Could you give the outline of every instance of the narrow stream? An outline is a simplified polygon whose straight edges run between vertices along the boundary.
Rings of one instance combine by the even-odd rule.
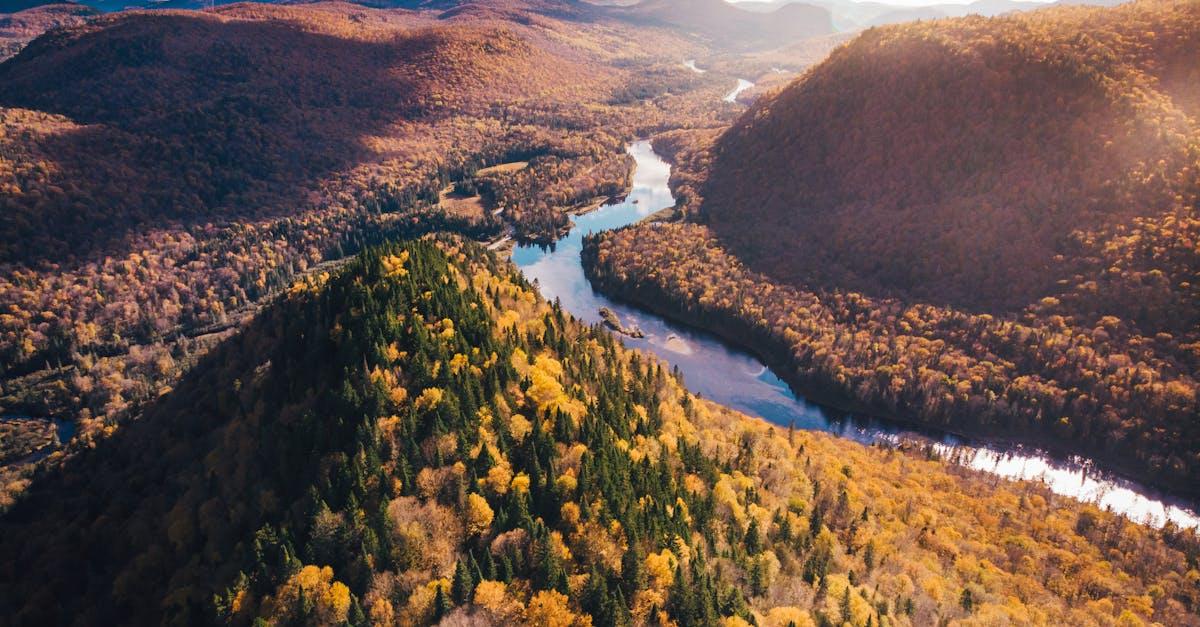
[[[1099,471],[1088,460],[1059,461],[1042,452],[1021,447],[1000,447],[937,433],[917,433],[893,423],[855,417],[850,419],[798,398],[783,381],[754,356],[729,345],[714,336],[664,319],[641,309],[613,301],[594,291],[583,273],[580,255],[585,234],[624,227],[675,203],[667,184],[671,167],[654,153],[648,141],[639,141],[627,149],[636,161],[632,190],[625,199],[575,218],[573,228],[550,249],[535,245],[516,245],[511,257],[529,280],[536,281],[542,295],[549,300],[557,299],[568,312],[588,323],[600,323],[600,307],[612,309],[628,327],[636,324],[645,334],[645,338],[622,337],[626,346],[648,350],[681,369],[688,388],[706,398],[780,425],[826,431],[864,443],[915,438],[929,439],[944,459],[1007,478],[1041,480],[1055,493],[1089,501],[1138,521],[1160,526],[1169,520],[1183,527],[1200,527],[1200,518],[1194,510],[1127,480]]]
[[[754,83],[744,79],[739,78],[737,84],[724,98],[724,102],[730,103],[734,103],[737,101],[737,97],[744,91],[753,87]]]

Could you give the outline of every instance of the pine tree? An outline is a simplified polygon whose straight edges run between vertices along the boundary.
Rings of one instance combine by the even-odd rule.
[[[974,606],[975,604],[972,592],[969,588],[963,588],[960,598],[960,605],[964,611],[969,614],[973,612]]]
[[[620,581],[622,590],[626,597],[632,597],[646,585],[646,577],[643,568],[643,558],[637,541],[631,540],[628,548],[622,557],[622,568]]]
[[[756,555],[762,552],[763,548],[757,519],[752,517],[745,536],[745,547],[748,554],[752,556]]]
[[[438,585],[434,604],[435,620],[439,620],[447,615],[452,607],[451,599],[445,594],[444,586]]]
[[[766,583],[762,565],[762,561],[758,559],[754,559],[750,569],[750,583],[752,594],[757,597],[763,596],[766,592]]]
[[[484,549],[484,562],[482,566],[483,578],[488,580],[495,581],[499,579],[498,571],[495,559],[490,550]]]
[[[475,582],[472,574],[464,562],[461,559],[457,561],[452,583],[452,593],[455,604],[462,605],[469,603],[475,587]]]

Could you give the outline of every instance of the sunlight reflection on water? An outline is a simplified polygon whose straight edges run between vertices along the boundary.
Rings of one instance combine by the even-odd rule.
[[[512,259],[548,300],[558,299],[565,310],[587,323],[601,323],[599,308],[608,307],[627,325],[637,325],[645,334],[644,338],[621,337],[626,346],[650,351],[681,370],[688,388],[706,398],[784,426],[794,423],[797,428],[822,430],[861,442],[897,444],[903,440],[929,440],[939,456],[970,468],[1008,478],[1041,481],[1054,493],[1089,501],[1138,521],[1160,526],[1169,520],[1182,527],[1200,527],[1200,517],[1192,510],[1129,481],[1100,472],[1085,460],[1057,461],[1039,451],[1016,447],[1003,447],[964,441],[952,435],[921,432],[879,420],[838,415],[794,395],[788,386],[758,359],[725,343],[713,335],[667,321],[656,315],[609,299],[595,292],[584,274],[580,258],[584,234],[621,228],[675,203],[668,186],[670,166],[658,157],[646,140],[631,145],[628,150],[636,161],[632,190],[626,198],[574,219],[574,227],[550,249],[536,245],[515,246]]]

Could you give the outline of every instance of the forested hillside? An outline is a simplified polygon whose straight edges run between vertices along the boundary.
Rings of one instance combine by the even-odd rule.
[[[413,157],[440,146],[449,137],[483,132],[450,124],[431,132],[440,117],[482,116],[490,109],[533,99],[559,101],[554,92],[579,91],[560,100],[576,101],[613,91],[623,76],[503,20],[465,19],[450,25],[418,12],[374,12],[370,21],[357,20],[344,4],[299,9],[246,5],[218,13],[162,12],[106,16],[85,26],[43,37],[0,69],[4,103],[16,121],[29,120],[28,130],[9,141],[47,163],[28,172],[8,172],[15,189],[4,217],[4,260],[71,259],[106,247],[143,223],[200,216],[215,218],[246,213],[289,212],[321,188],[355,176],[350,185],[369,186],[372,179],[395,180],[413,176]],[[90,170],[97,167],[111,168],[105,177]]]
[[[288,296],[207,357],[137,422],[39,480],[19,505],[0,518],[0,612],[11,625],[208,623],[331,624],[627,625],[632,624],[729,625],[922,625],[947,620],[1065,624],[1199,624],[1195,533],[1148,529],[1028,485],[997,481],[902,450],[868,448],[822,434],[794,433],[736,414],[690,395],[659,361],[623,349],[606,330],[579,326],[478,246],[446,240],[375,248],[340,271],[297,283]]]
[[[210,11],[143,11],[112,14],[42,36],[0,69],[0,415],[63,416],[79,425],[76,446],[107,433],[166,388],[203,352],[294,280],[386,238],[448,228],[480,238],[550,239],[567,224],[568,212],[627,189],[630,164],[623,145],[634,135],[676,125],[717,125],[729,122],[736,109],[719,102],[727,79],[697,75],[680,66],[678,54],[698,55],[703,46],[676,32],[607,18],[582,4],[488,0],[448,10],[384,10],[333,1],[298,5],[239,4]],[[25,484],[0,467],[0,507]],[[467,197],[462,203],[442,202],[451,184]],[[520,162],[524,168],[501,168],[476,178],[478,169]]]
[[[1195,2],[1152,0],[1112,9],[1066,8],[994,19],[964,18],[869,30],[780,93],[757,104],[717,142],[705,194],[705,220],[753,266],[787,281],[906,296],[984,310],[1017,309],[1060,289],[1056,282],[1089,268],[1087,260],[1100,252],[1070,238],[1194,204],[1200,155],[1200,74],[1200,9]]]
[[[1087,456],[1175,492],[1195,494],[1200,481],[1200,432],[1195,421],[1200,363],[1200,259],[1197,255],[1200,85],[1200,4],[1167,0],[1146,0],[1111,9],[1061,8],[995,19],[967,18],[882,28],[866,32],[779,93],[757,103],[727,133],[672,133],[655,142],[676,162],[672,183],[684,215],[701,224],[641,227],[592,242],[592,275],[611,291],[714,328],[770,357],[805,392],[845,406],[965,432],[1001,436]]]
[[[0,62],[14,55],[31,40],[50,29],[77,25],[99,14],[93,9],[84,5],[69,3],[48,4],[7,13],[0,12]]]

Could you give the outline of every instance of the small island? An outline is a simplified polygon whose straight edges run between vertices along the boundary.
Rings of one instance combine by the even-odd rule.
[[[625,327],[617,314],[607,307],[600,307],[599,314],[607,326],[614,331],[632,338],[645,338],[644,334],[636,324],[629,327]]]

